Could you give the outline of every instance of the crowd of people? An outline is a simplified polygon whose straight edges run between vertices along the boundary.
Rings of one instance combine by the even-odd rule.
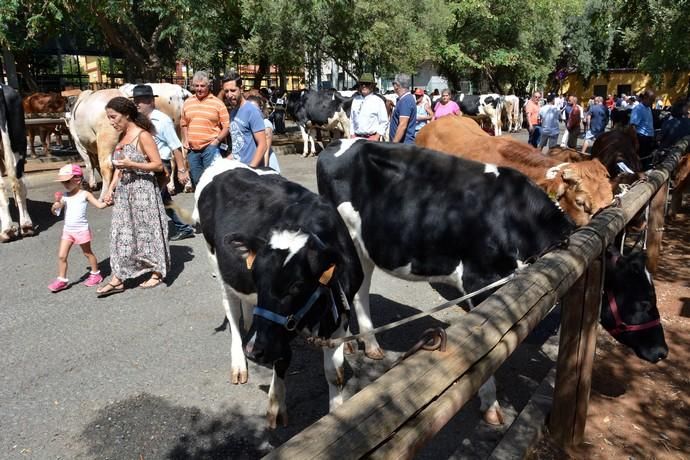
[[[241,77],[233,72],[223,79],[220,99],[211,93],[209,75],[200,70],[192,79],[193,95],[184,102],[180,124],[183,140],[178,137],[171,119],[155,107],[156,96],[149,85],[136,85],[132,98],[116,97],[106,105],[107,118],[120,135],[111,159],[116,171],[102,202],[81,188],[83,174],[79,165],[67,165],[59,171],[57,179],[66,191],[57,193],[51,211],[58,216],[65,209],[65,222],[58,253],[58,276],[48,287],[53,293],[69,288],[67,257],[73,244],[79,244],[91,268],[83,284],[97,287],[97,297],[104,297],[123,292],[126,281],[146,277],[138,286],[145,289],[163,285],[170,263],[169,242],[194,237],[195,229],[181,220],[171,205],[173,199],[165,185],[172,171],[171,160],[178,165],[175,179],[182,185],[190,181],[195,186],[206,168],[219,158],[227,156],[253,167],[269,167],[280,172],[278,160],[272,149],[273,125],[269,119],[265,95],[245,94]],[[539,149],[557,145],[562,123],[566,126],[560,141],[562,147],[576,148],[578,139],[584,131],[583,154],[607,128],[613,110],[631,108],[630,123],[637,134],[642,162],[645,167],[651,167],[651,152],[656,146],[652,107],[660,104],[652,90],[646,89],[636,97],[592,97],[584,108],[575,95],[560,97],[549,93],[543,102],[541,92],[534,92],[523,108],[529,134],[528,143]],[[376,90],[373,74],[365,73],[359,77],[351,109],[352,138],[414,144],[416,135],[425,125],[445,116],[461,116],[462,112],[448,88],[429,95],[421,88],[412,89],[410,75],[397,74],[392,86],[398,100],[391,112],[384,99]],[[113,206],[110,240],[111,278],[104,285],[96,257],[91,248],[92,233],[87,220],[88,203],[99,208]],[[690,133],[690,101],[686,100],[674,105],[663,129],[662,144],[669,145]],[[167,217],[171,220],[176,232],[169,237]],[[183,147],[187,152],[188,171],[184,167]]]
[[[546,145],[550,148],[556,145],[562,122],[565,128],[560,143],[561,147],[577,148],[577,141],[583,132],[584,137],[581,149],[582,153],[586,153],[600,135],[612,126],[614,112],[621,111],[629,111],[629,125],[634,128],[639,146],[639,155],[643,165],[647,169],[652,166],[652,152],[657,147],[653,111],[663,109],[661,101],[652,89],[645,89],[636,96],[629,96],[622,94],[615,99],[611,94],[606,98],[599,96],[592,96],[583,107],[575,95],[559,97],[554,94],[548,94],[544,103],[541,92],[534,92],[524,107],[529,133],[528,143],[540,149]],[[690,121],[690,101],[684,99],[671,106],[671,117],[667,119],[661,127],[661,144],[670,145],[684,135],[690,134],[690,130],[687,126]]]

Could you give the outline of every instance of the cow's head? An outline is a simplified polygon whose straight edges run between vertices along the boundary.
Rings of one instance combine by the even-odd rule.
[[[315,336],[327,337],[341,327],[345,328],[348,320],[348,312],[338,289],[337,278],[339,256],[334,250],[328,247],[314,234],[296,230],[272,230],[267,241],[256,238],[246,238],[236,235],[226,236],[226,241],[245,262],[246,267],[250,271],[257,293],[257,305],[254,310],[252,325],[246,336],[245,353],[248,357],[260,363],[271,364],[281,360],[290,360],[290,341],[300,332]]]
[[[602,326],[617,340],[632,349],[639,358],[654,363],[664,359],[668,353],[668,347],[666,343],[658,309],[653,281],[645,266],[645,256],[643,252],[638,251],[622,257],[616,250],[609,248],[607,252],[605,290],[602,300],[601,319]]]
[[[578,226],[586,225],[598,211],[612,204],[613,197],[607,169],[597,160],[574,163],[568,163],[550,169],[546,176],[539,184],[553,200],[557,202],[565,213],[569,215]]]

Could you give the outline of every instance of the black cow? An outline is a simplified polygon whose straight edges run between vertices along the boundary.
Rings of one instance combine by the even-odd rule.
[[[573,222],[557,208],[548,196],[525,176],[512,169],[474,162],[414,146],[373,143],[360,140],[333,141],[319,156],[317,164],[318,191],[336,206],[350,230],[364,268],[364,280],[354,303],[358,322],[362,330],[371,330],[368,293],[374,266],[402,279],[441,282],[470,293],[512,272],[526,259],[539,254],[571,233],[575,228]],[[658,318],[653,288],[642,266],[635,274],[626,270],[627,281],[613,277],[607,278],[607,287],[618,299],[624,317],[638,322]],[[635,341],[636,333],[631,331],[628,342],[640,357],[655,362],[666,356],[667,350],[660,324],[644,332],[655,338],[653,347]],[[479,392],[486,421],[499,424],[502,419],[496,398],[494,381],[490,378]],[[384,355],[373,336],[364,345],[368,357],[379,358]],[[636,295],[624,296],[628,284],[636,284]],[[621,270],[627,259],[618,259],[616,269]],[[622,283],[611,286],[612,279]]]
[[[334,90],[322,90],[318,91],[308,90],[290,93],[287,99],[287,114],[293,118],[300,128],[303,141],[303,156],[316,153],[314,140],[309,131],[313,128],[324,129],[341,132],[344,138],[350,138],[350,122],[346,112],[351,104],[351,98],[345,98],[341,96]],[[312,149],[309,150],[309,143]]]
[[[8,242],[20,236],[30,236],[34,234],[34,227],[27,209],[26,190],[23,177],[26,158],[27,142],[22,99],[16,90],[9,86],[0,84],[0,154],[0,205],[0,242]],[[7,174],[19,212],[19,228],[13,224],[9,208],[9,203],[4,181],[1,176]]]
[[[232,383],[246,383],[248,375],[240,330],[240,316],[251,325],[246,336],[246,355],[260,363],[273,365],[274,374],[269,393],[268,422],[274,428],[279,417],[286,425],[285,389],[284,378],[291,359],[290,341],[299,333],[323,337],[344,336],[348,326],[349,305],[364,278],[355,248],[346,227],[336,210],[324,199],[275,173],[252,169],[236,161],[224,159],[216,162],[203,175],[195,193],[196,202],[195,217],[200,224],[222,287],[223,303],[231,329]],[[344,383],[343,350],[342,346],[336,349],[324,349],[325,374],[329,385],[330,407],[334,408],[342,402],[340,391]]]

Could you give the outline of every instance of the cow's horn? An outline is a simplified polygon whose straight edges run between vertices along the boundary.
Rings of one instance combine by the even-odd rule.
[[[335,264],[331,264],[329,268],[324,271],[319,279],[319,282],[324,285],[328,285],[333,275],[335,268]]]
[[[246,264],[248,270],[251,270],[255,259],[256,255],[257,254],[252,251],[249,251],[245,260]]]

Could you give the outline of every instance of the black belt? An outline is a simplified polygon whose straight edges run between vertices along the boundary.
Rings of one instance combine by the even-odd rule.
[[[375,132],[373,133],[355,133],[355,136],[358,137],[369,137],[377,134],[379,134]]]

